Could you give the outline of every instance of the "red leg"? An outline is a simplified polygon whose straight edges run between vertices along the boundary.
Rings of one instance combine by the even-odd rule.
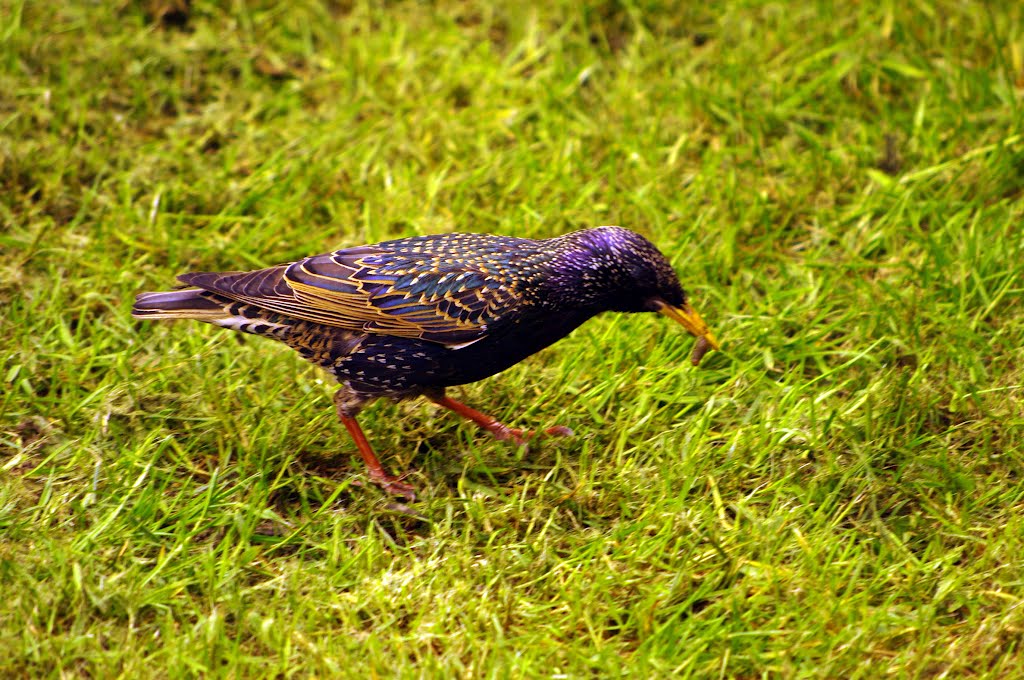
[[[339,418],[346,428],[356,444],[357,448],[367,467],[370,480],[392,495],[403,497],[411,501],[415,499],[415,488],[401,481],[401,478],[395,477],[387,473],[378,459],[359,425],[354,417],[339,414]]]
[[[498,440],[511,440],[520,446],[525,445],[527,439],[534,436],[533,432],[509,427],[494,418],[442,394],[426,394],[431,400],[463,417],[472,421],[485,430],[489,432]],[[555,426],[545,430],[546,435],[557,436],[573,436],[572,430],[563,426]]]

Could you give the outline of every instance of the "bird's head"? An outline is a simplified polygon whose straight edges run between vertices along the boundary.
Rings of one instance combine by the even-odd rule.
[[[666,316],[681,324],[691,334],[703,340],[698,347],[719,349],[719,345],[706,324],[689,302],[675,271],[665,256],[646,238],[630,230],[615,226],[604,226],[569,234],[576,242],[574,268],[581,294],[605,310],[624,312],[656,312]]]

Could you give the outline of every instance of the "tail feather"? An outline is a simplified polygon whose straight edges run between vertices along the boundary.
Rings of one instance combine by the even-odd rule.
[[[132,316],[136,318],[179,319],[193,319],[210,321],[218,317],[231,316],[226,308],[230,301],[220,301],[209,294],[197,289],[185,289],[176,291],[158,292],[148,292],[137,295],[132,311]]]
[[[192,319],[243,332],[272,337],[283,341],[290,333],[294,323],[284,317],[249,304],[238,302],[212,292],[198,289],[185,289],[175,291],[142,293],[137,296],[131,315],[136,318],[165,320],[182,319]]]

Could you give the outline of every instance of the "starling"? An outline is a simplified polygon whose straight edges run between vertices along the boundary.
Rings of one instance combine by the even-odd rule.
[[[385,471],[355,418],[366,403],[380,397],[403,399],[422,395],[472,421],[499,439],[522,443],[533,433],[510,427],[445,395],[445,388],[477,381],[500,372],[564,337],[588,319],[601,312],[658,312],[676,321],[698,339],[692,358],[695,365],[717,342],[700,316],[689,304],[674,269],[653,244],[635,232],[617,226],[604,226],[539,240],[485,234],[455,233],[414,237],[343,249],[256,271],[186,273],[177,278],[191,288],[139,294],[131,314],[138,319],[193,319],[282,341],[310,361],[328,370],[341,385],[334,397],[337,413],[366,463],[370,479],[392,494],[414,499],[414,488]],[[572,434],[566,427],[549,428],[550,435]]]

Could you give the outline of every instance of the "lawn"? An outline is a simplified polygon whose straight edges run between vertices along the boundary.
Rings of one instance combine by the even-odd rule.
[[[1024,677],[1024,5],[1011,2],[688,3],[681,9],[650,3],[389,2],[37,2],[0,0],[0,676],[9,677],[652,677]],[[625,225],[649,236],[674,262],[695,304],[724,345],[696,369],[687,361],[693,338],[655,315],[606,315],[505,373],[451,394],[518,427],[571,426],[576,437],[538,441],[526,451],[495,440],[424,401],[372,405],[360,420],[391,471],[408,471],[421,497],[407,510],[368,483],[354,446],[334,416],[330,379],[282,345],[192,322],[141,323],[128,314],[137,291],[168,289],[185,270],[258,268],[339,247],[417,234],[467,230],[544,238],[600,223]]]

